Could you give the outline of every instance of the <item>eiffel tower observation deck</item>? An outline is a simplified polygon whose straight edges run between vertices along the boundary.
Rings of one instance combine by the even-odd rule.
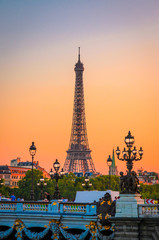
[[[67,156],[64,165],[64,171],[66,172],[70,172],[77,173],[81,172],[85,173],[86,172],[90,172],[94,174],[96,173],[95,167],[92,160],[91,153],[88,142],[86,124],[85,111],[84,98],[83,77],[83,73],[84,69],[83,64],[80,59],[80,49],[79,47],[78,61],[75,65],[75,69],[74,67],[76,77],[75,82],[75,88],[74,103],[73,116],[72,125],[71,136],[69,145],[69,149],[67,151]]]

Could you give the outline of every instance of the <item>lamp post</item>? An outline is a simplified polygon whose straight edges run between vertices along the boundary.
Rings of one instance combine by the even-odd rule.
[[[36,153],[36,148],[34,144],[34,142],[32,142],[32,144],[29,149],[30,154],[32,157],[32,182],[30,196],[30,200],[33,201],[34,201],[34,194],[33,179],[33,167],[34,157]]]
[[[92,185],[92,183],[89,183],[89,179],[87,175],[85,179],[84,178],[85,183],[82,183],[82,185],[87,191]]]
[[[42,178],[40,178],[40,182],[36,184],[38,185],[36,186],[40,186],[41,192],[40,196],[40,200],[43,200],[43,190],[45,185],[46,187],[47,183],[43,181],[45,180]]]
[[[111,188],[111,179],[110,168],[112,164],[112,160],[110,156],[110,154],[107,160],[107,164],[109,168],[109,191]]]
[[[138,152],[140,157],[138,159],[137,156],[137,151],[135,146],[133,150],[132,148],[135,141],[133,136],[132,136],[130,131],[129,131],[127,136],[125,138],[125,143],[127,147],[127,148],[128,149],[124,148],[122,153],[123,155],[123,157],[122,158],[118,157],[120,156],[120,150],[118,146],[116,152],[116,153],[119,160],[124,161],[126,161],[126,165],[128,170],[128,175],[131,175],[131,171],[133,167],[133,161],[138,161],[142,159],[143,151],[141,146],[140,149]]]
[[[58,174],[60,168],[60,164],[57,159],[56,160],[53,165],[55,172],[55,174],[52,170],[51,168],[51,170],[49,174],[50,174],[51,178],[56,180],[55,190],[53,195],[53,199],[60,199],[61,197],[61,196],[58,185],[58,180],[62,178],[64,173],[63,169],[62,168],[59,176],[59,172]]]
[[[132,171],[133,165],[133,161],[138,161],[142,159],[143,151],[142,147],[141,146],[138,152],[139,156],[138,158],[137,155],[137,150],[135,146],[132,150],[132,148],[135,141],[133,135],[132,137],[130,130],[125,138],[125,143],[127,147],[128,148],[124,148],[122,152],[123,157],[120,157],[120,151],[119,147],[117,147],[116,154],[117,154],[117,158],[122,161],[126,161],[126,165],[128,170],[126,176],[123,175],[123,172],[120,173],[121,177],[120,178],[120,183],[121,193],[138,193],[138,191],[139,181],[135,172],[136,171]]]

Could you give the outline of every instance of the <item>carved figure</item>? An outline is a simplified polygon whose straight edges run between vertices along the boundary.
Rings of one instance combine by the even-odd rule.
[[[114,201],[112,201],[111,196],[109,193],[106,193],[102,199],[101,201],[100,199],[100,201],[96,203],[97,209],[97,214],[100,220],[100,222],[102,225],[103,226],[108,226],[109,228],[111,227],[111,223],[108,221],[108,217],[110,216],[114,216],[115,214],[115,206],[116,202]]]
[[[135,171],[132,171],[132,192],[135,193],[139,193],[138,187],[139,183],[139,181],[137,177],[137,175]]]
[[[139,183],[139,181],[137,177],[137,175],[135,171],[130,172],[132,173],[127,172],[127,175],[123,175],[123,172],[120,172],[120,190],[122,194],[127,193],[132,194],[139,193],[138,187]]]
[[[124,192],[125,184],[124,179],[125,181],[124,177],[123,172],[120,172],[120,187],[121,193]]]

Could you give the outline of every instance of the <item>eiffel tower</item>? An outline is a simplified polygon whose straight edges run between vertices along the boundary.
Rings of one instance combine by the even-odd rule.
[[[75,69],[74,67],[76,77],[75,82],[74,106],[73,113],[71,136],[69,145],[69,149],[65,152],[67,152],[67,156],[64,165],[64,171],[68,173],[71,172],[75,173],[84,172],[82,173],[88,172],[92,172],[94,175],[96,172],[95,167],[92,160],[91,153],[88,142],[86,125],[85,112],[84,99],[83,78],[83,73],[84,69],[83,64],[80,60],[80,49],[79,47],[78,61],[75,65]]]

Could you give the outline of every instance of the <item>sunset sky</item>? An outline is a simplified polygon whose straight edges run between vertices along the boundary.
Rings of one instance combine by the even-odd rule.
[[[75,80],[74,66],[77,61],[79,45],[81,49],[81,60],[84,65],[84,87],[87,131],[90,149],[92,150],[92,157],[96,170],[104,174],[108,174],[108,168],[106,162],[109,154],[118,146],[123,150],[125,137],[130,130],[135,139],[135,145],[138,150],[141,145],[144,151],[143,159],[135,163],[134,169],[136,170],[142,166],[144,170],[159,172],[159,0],[82,0],[78,1],[72,0],[0,0],[0,7],[0,109],[1,113],[0,124],[0,165],[10,164],[10,160],[20,157],[22,161],[31,160],[29,153],[30,146],[33,140],[37,148],[36,160],[49,171],[57,157],[63,167],[70,138],[72,121]],[[115,159],[119,170],[125,170],[125,163]]]

